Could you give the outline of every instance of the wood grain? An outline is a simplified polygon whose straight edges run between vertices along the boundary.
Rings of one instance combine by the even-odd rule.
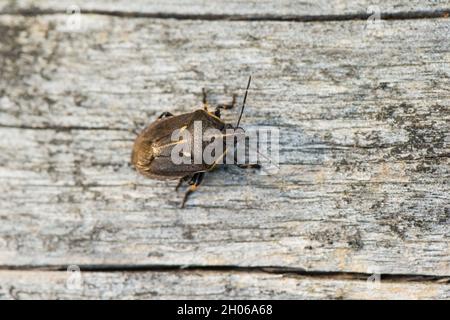
[[[415,299],[450,299],[450,293],[449,286],[444,283],[427,283],[418,282],[400,283],[385,281],[374,283],[366,281],[308,277],[259,273],[227,272],[204,272],[181,271],[176,273],[170,272],[82,272],[78,287],[72,282],[68,282],[67,272],[34,271],[27,272],[21,271],[0,271],[0,299],[249,299],[257,297],[259,299]]]
[[[240,16],[251,15],[256,16],[260,15],[285,18],[291,16],[321,16],[340,15],[373,14],[375,10],[379,10],[382,14],[414,12],[430,12],[450,9],[449,5],[447,0],[396,0],[382,1],[360,0],[307,0],[303,1],[281,0],[274,1],[270,0],[235,0],[231,1],[209,0],[192,0],[136,1],[114,0],[101,1],[89,0],[66,1],[50,0],[15,0],[0,2],[0,12],[17,12],[26,10],[31,11],[63,11],[76,5],[84,12],[90,12],[94,11],[124,14],[128,13],[140,15],[145,14],[180,15],[236,15]]]
[[[0,16],[0,164],[0,265],[24,266],[84,264],[283,266],[318,271],[406,274],[450,275],[449,121],[450,54],[447,19],[385,21],[380,29],[368,29],[365,21],[324,22],[320,23],[193,21],[138,19],[84,15],[80,32],[65,32],[65,15],[28,17]],[[211,102],[228,101],[233,92],[240,93],[249,73],[254,79],[243,124],[275,126],[281,130],[280,174],[269,177],[231,167],[210,174],[184,210],[177,208],[182,194],[173,192],[174,183],[153,181],[138,176],[128,165],[134,134],[130,131],[142,128],[163,111],[185,112],[199,106],[201,87],[211,88]],[[237,112],[229,111],[224,119],[234,122]]]

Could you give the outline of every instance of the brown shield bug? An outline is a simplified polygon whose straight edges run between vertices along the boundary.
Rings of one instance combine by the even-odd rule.
[[[138,172],[147,177],[160,180],[179,179],[179,182],[176,188],[177,191],[183,181],[187,181],[190,186],[187,190],[182,201],[181,206],[183,208],[190,194],[195,191],[202,181],[205,173],[212,170],[217,164],[215,160],[212,164],[204,162],[174,163],[172,157],[174,149],[180,142],[173,141],[172,135],[175,130],[184,131],[191,133],[195,130],[194,122],[201,123],[202,130],[213,129],[218,129],[224,136],[227,129],[235,131],[239,129],[239,125],[243,112],[251,80],[251,76],[249,78],[238,121],[235,126],[223,122],[220,118],[220,113],[221,109],[229,109],[235,106],[236,95],[233,95],[233,100],[231,104],[225,105],[218,105],[213,112],[209,112],[207,106],[207,99],[205,90],[203,88],[203,109],[199,109],[193,112],[177,115],[173,115],[169,112],[165,112],[160,115],[158,119],[145,128],[137,137],[134,143],[131,158],[132,164]],[[260,167],[256,164],[250,165],[238,165],[239,167],[246,168],[255,168]],[[222,158],[227,151],[226,147],[222,155],[218,155],[218,158]],[[183,156],[192,157],[191,153]],[[204,149],[203,141],[201,145]]]

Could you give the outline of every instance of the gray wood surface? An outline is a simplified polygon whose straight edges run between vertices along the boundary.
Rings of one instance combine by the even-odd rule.
[[[256,299],[312,299],[450,299],[450,292],[448,284],[436,282],[392,282],[388,281],[372,282],[350,279],[319,278],[298,276],[247,272],[212,272],[208,271],[196,272],[189,271],[165,272],[82,272],[79,282],[69,281],[65,272],[36,271],[29,272],[7,271],[0,271],[0,299],[160,299]]]
[[[348,279],[319,278],[298,280],[276,275],[195,272],[186,277],[178,272],[116,273],[131,280],[123,297],[150,297],[140,280],[149,277],[161,285],[175,276],[198,297],[208,297],[208,287],[217,288],[216,297],[263,297],[271,292],[274,297],[299,298],[374,298],[378,293],[364,291],[365,281],[353,278],[351,273],[436,276],[439,282],[401,281],[383,285],[378,297],[393,297],[393,291],[405,297],[448,298],[450,267],[450,199],[449,194],[450,88],[449,19],[388,20],[368,27],[368,22],[356,20],[309,23],[264,21],[216,21],[131,18],[89,14],[81,15],[81,30],[68,32],[66,15],[23,16],[2,14],[0,22],[0,268],[20,270],[0,272],[0,297],[13,298],[11,287],[23,288],[24,297],[102,297],[101,289],[69,294],[60,287],[66,272],[25,271],[46,266],[120,266],[227,266],[238,269],[247,266],[290,268],[305,271],[349,275]],[[233,93],[241,94],[249,73],[254,79],[243,121],[244,125],[277,127],[281,130],[280,172],[270,177],[228,166],[210,174],[184,210],[177,208],[183,194],[173,192],[174,183],[141,178],[128,165],[134,134],[164,111],[187,112],[200,106],[202,86],[210,89],[211,103],[228,101]],[[115,274],[93,273],[87,275],[99,288],[110,284],[112,297],[120,294],[109,280]],[[231,277],[231,287],[255,280],[255,287],[220,291]],[[183,291],[170,293],[159,290],[157,297],[183,297]],[[229,110],[224,116],[227,121],[236,121],[237,110]],[[48,279],[59,279],[55,288],[45,284]],[[23,279],[14,286],[14,278]]]
[[[4,12],[33,11],[39,10],[50,11],[65,11],[75,5],[79,7],[81,11],[90,12],[94,11],[116,13],[121,14],[125,13],[142,14],[194,15],[258,15],[283,17],[294,16],[316,16],[339,15],[372,14],[379,9],[380,13],[394,13],[433,12],[441,10],[450,10],[448,0],[390,0],[386,1],[358,0],[306,0],[302,1],[282,0],[235,0],[231,1],[211,0],[178,0],[150,1],[140,0],[136,1],[116,0],[97,1],[93,0],[62,1],[57,0],[1,0],[0,5],[0,10]]]

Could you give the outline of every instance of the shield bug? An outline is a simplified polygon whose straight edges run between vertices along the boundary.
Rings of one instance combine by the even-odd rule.
[[[213,112],[208,111],[208,107],[206,91],[203,88],[203,109],[199,109],[192,112],[178,115],[174,115],[169,112],[163,112],[158,119],[145,128],[137,137],[134,143],[131,158],[132,164],[138,172],[147,177],[161,180],[180,179],[176,189],[177,191],[183,182],[188,182],[189,186],[182,201],[181,206],[183,208],[190,194],[195,191],[202,181],[206,172],[210,171],[215,168],[218,162],[217,160],[222,159],[227,151],[227,146],[224,146],[224,150],[222,154],[216,155],[214,161],[204,161],[204,158],[199,162],[192,161],[176,163],[173,158],[175,148],[178,148],[182,141],[186,144],[185,140],[173,141],[173,132],[194,133],[196,123],[200,124],[203,133],[209,129],[217,129],[221,136],[225,136],[225,132],[237,132],[244,108],[251,80],[251,76],[249,78],[239,117],[236,125],[227,124],[221,120],[221,109],[232,109],[235,105],[237,95],[233,95],[233,99],[231,104],[226,104],[218,105]],[[259,167],[257,164],[243,165],[238,164],[239,167],[246,168],[250,167],[255,168]],[[181,157],[188,158],[193,161],[193,154],[186,152]],[[194,135],[194,141],[189,141],[190,146],[196,144],[196,136]],[[200,144],[200,148],[203,153],[205,146],[202,140]]]

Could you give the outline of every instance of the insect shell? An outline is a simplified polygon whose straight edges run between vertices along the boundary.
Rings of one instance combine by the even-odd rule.
[[[176,130],[188,130],[192,135],[194,121],[201,121],[203,130],[211,128],[217,129],[224,133],[226,129],[232,128],[236,130],[239,126],[251,80],[251,76],[249,78],[242,107],[236,126],[224,123],[220,118],[220,110],[234,107],[236,99],[233,95],[233,102],[229,105],[219,105],[213,113],[207,110],[206,92],[203,90],[203,98],[204,108],[192,112],[179,115],[173,115],[168,112],[162,113],[158,119],[152,123],[141,132],[135,140],[132,152],[131,159],[132,164],[139,173],[147,177],[160,180],[179,179],[176,191],[184,181],[188,182],[190,186],[186,192],[180,207],[183,208],[190,194],[199,186],[203,179],[205,172],[210,171],[215,167],[215,164],[208,164],[202,161],[202,163],[174,164],[171,158],[172,150],[176,144],[172,139],[172,133]]]

